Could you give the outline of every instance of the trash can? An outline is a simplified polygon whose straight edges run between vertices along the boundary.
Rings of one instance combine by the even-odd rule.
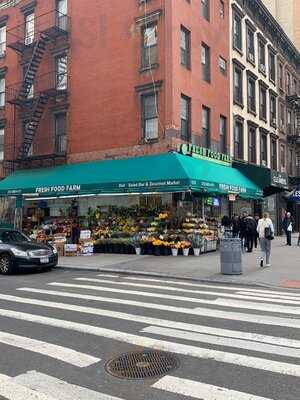
[[[238,238],[225,238],[221,242],[220,249],[221,273],[225,275],[238,275],[242,274],[242,255],[241,240]]]

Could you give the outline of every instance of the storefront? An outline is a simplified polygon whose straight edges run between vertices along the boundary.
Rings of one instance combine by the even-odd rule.
[[[287,200],[284,194],[289,188],[288,175],[280,172],[271,170],[267,168],[249,164],[234,163],[234,166],[242,173],[263,190],[264,198],[262,202],[256,202],[256,212],[261,213],[264,211],[268,212],[274,223],[276,233],[281,235],[281,223],[284,213],[287,208]]]
[[[177,152],[131,158],[66,165],[53,168],[17,171],[0,183],[0,191],[3,201],[14,198],[22,203],[22,229],[42,241],[66,241],[75,254],[75,246],[83,239],[94,244],[97,251],[107,251],[106,244],[114,242],[122,245],[125,252],[125,242],[134,249],[144,245],[144,252],[150,252],[149,242],[158,247],[166,247],[165,255],[170,253],[173,246],[181,249],[198,246],[205,250],[214,249],[218,238],[218,229],[221,216],[229,215],[231,201],[244,200],[256,200],[262,197],[262,190],[239,171],[231,166],[231,161],[228,156],[191,145],[182,145]]]

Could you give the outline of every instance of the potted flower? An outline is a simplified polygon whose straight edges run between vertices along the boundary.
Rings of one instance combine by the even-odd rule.
[[[141,255],[141,243],[140,236],[136,234],[137,235],[132,236],[129,241],[131,246],[135,248],[135,252],[137,255]]]
[[[178,256],[178,251],[180,247],[181,246],[179,242],[170,242],[171,252],[172,252],[172,256]]]
[[[181,242],[181,247],[183,251],[183,255],[186,256],[190,255],[189,254],[189,252],[191,245],[191,243],[189,241],[185,240]]]
[[[195,256],[199,256],[200,254],[201,249],[203,245],[203,240],[200,234],[198,233],[197,233],[190,236],[189,239],[193,248],[193,251]]]

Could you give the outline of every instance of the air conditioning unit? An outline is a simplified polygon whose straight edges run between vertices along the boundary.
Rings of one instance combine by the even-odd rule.
[[[267,166],[267,162],[264,160],[263,159],[261,163],[262,165],[262,166],[266,167]]]
[[[266,68],[264,64],[260,64],[260,69],[264,74],[266,72]]]
[[[276,118],[273,118],[272,120],[272,124],[276,125],[277,121]]]
[[[249,53],[248,56],[249,60],[253,62],[254,62],[254,55],[251,53]]]
[[[34,37],[33,36],[29,36],[25,38],[25,45],[29,45],[33,43],[34,39]]]

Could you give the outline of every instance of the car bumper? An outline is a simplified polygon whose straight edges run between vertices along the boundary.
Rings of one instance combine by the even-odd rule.
[[[34,268],[41,269],[45,268],[54,267],[57,265],[58,261],[58,255],[54,255],[49,257],[49,261],[50,262],[46,263],[41,262],[40,258],[28,258],[16,257],[13,262],[14,262],[14,267],[17,268]]]

